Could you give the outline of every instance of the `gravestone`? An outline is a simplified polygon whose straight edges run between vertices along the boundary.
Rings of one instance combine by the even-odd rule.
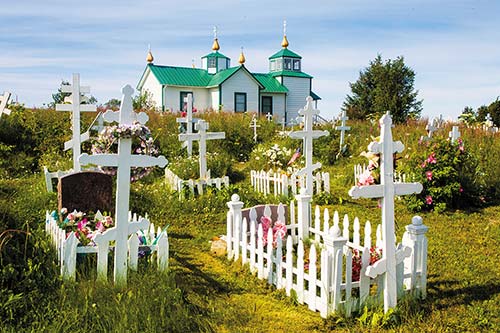
[[[67,208],[69,213],[75,210],[85,212],[97,212],[97,210],[109,212],[113,212],[112,176],[99,172],[78,172],[71,174],[65,175],[59,178],[58,187],[58,208],[60,212],[62,208]]]
[[[346,121],[349,119],[347,115],[345,109],[344,112],[343,110],[339,119],[341,122],[340,126],[336,126],[335,129],[336,130],[340,131],[340,147],[339,154],[345,152],[345,151],[347,147],[344,143],[345,137],[345,132],[350,130],[351,128],[350,126],[346,126]]]
[[[186,113],[185,117],[177,118],[176,121],[181,124],[180,130],[184,133],[189,134],[193,134],[193,125],[197,123],[198,119],[193,117],[193,99],[192,94],[189,94],[183,99],[186,104]],[[184,142],[182,146],[187,148],[188,157],[192,157],[192,140],[189,139]]]
[[[313,164],[312,160],[313,154],[313,140],[322,136],[329,135],[329,131],[313,130],[313,116],[319,114],[319,110],[313,108],[312,104],[313,100],[311,96],[306,97],[307,102],[305,108],[299,110],[299,115],[303,118],[304,124],[303,130],[289,133],[289,137],[296,139],[303,139],[303,153],[305,157],[305,167],[297,172],[297,176],[304,175],[305,177],[306,192],[309,196],[313,194],[313,171],[321,167],[321,163],[320,162]]]
[[[451,141],[451,143],[454,143],[460,138],[461,134],[458,126],[453,126],[452,129],[453,130],[449,132],[449,137]]]
[[[257,128],[261,126],[259,125],[257,125],[257,119],[255,113],[252,118],[252,120],[250,126],[253,130],[254,135],[253,136],[254,142],[257,142],[258,137],[257,134]]]
[[[89,139],[89,134],[88,132],[81,134],[80,129],[80,112],[96,112],[96,106],[89,104],[81,104],[89,100],[83,95],[86,93],[90,93],[90,87],[86,86],[80,86],[80,77],[78,73],[74,73],[72,79],[72,84],[61,84],[61,91],[65,93],[71,93],[70,98],[65,98],[65,102],[71,102],[71,104],[56,104],[56,111],[68,111],[72,113],[72,139],[66,142],[65,141],[64,150],[72,149],[73,153],[73,170],[76,172],[81,170],[81,166],[78,160],[81,153],[81,143]]]
[[[355,199],[360,198],[381,198],[382,214],[382,238],[383,242],[382,253],[382,258],[366,270],[366,275],[374,278],[379,275],[383,276],[384,312],[387,313],[390,308],[394,308],[397,304],[397,294],[396,265],[400,263],[405,257],[409,255],[407,248],[396,249],[394,206],[394,202],[395,196],[399,196],[421,192],[423,188],[422,184],[418,183],[394,183],[394,153],[401,153],[404,149],[404,145],[399,141],[393,142],[391,133],[392,120],[388,111],[380,120],[379,123],[381,128],[380,141],[371,143],[368,147],[368,151],[376,154],[380,154],[380,176],[381,182],[377,185],[355,186],[349,190],[349,195]]]
[[[8,103],[11,94],[9,93],[11,92],[4,92],[4,94],[2,95],[0,95],[0,119],[2,116],[2,114],[10,115],[11,112],[12,111],[7,108],[6,107]]]

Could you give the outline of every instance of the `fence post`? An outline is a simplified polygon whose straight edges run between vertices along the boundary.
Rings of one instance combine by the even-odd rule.
[[[300,194],[295,196],[297,203],[298,207],[297,211],[298,219],[298,235],[299,239],[304,240],[309,237],[309,230],[311,222],[311,200],[312,196],[306,193],[306,190],[303,186],[300,190]]]
[[[241,226],[237,226],[236,223],[241,223],[242,219],[242,215],[241,210],[244,204],[240,200],[240,196],[234,193],[231,197],[231,201],[227,202],[227,205],[229,209],[228,220],[231,215],[232,222],[227,224],[228,228],[227,232],[228,236],[227,242],[228,248],[228,258],[232,258],[233,254],[232,251],[239,251],[239,243],[234,244],[234,250],[230,244],[233,243],[233,237],[237,236],[236,231],[241,231]],[[233,230],[229,230],[230,227]]]
[[[427,264],[427,239],[425,235],[429,228],[423,224],[423,219],[419,216],[414,216],[412,219],[412,224],[405,227],[406,231],[403,237],[403,245],[410,247],[412,250],[411,256],[404,259],[404,263],[405,273],[410,273],[410,277],[405,280],[405,285],[407,289],[412,290],[414,289],[420,292],[421,297],[426,298]]]
[[[341,300],[341,293],[342,273],[343,263],[342,259],[343,255],[343,249],[347,242],[346,238],[341,236],[342,234],[337,223],[333,225],[330,229],[327,235],[325,235],[324,241],[326,249],[328,253],[328,260],[326,260],[326,266],[327,274],[330,278],[322,282],[325,286],[326,290],[331,291],[332,294],[328,298],[329,302],[328,307],[328,313],[337,310]]]

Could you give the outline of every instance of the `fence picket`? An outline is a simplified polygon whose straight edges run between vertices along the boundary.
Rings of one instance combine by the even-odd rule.
[[[291,236],[287,236],[286,249],[286,285],[285,287],[287,295],[290,296],[291,291],[293,286],[293,240]]]
[[[303,241],[299,238],[297,253],[297,278],[296,283],[297,299],[300,304],[304,304],[304,250]]]
[[[314,244],[311,244],[309,255],[309,271],[308,278],[309,276],[308,283],[308,303],[309,309],[315,311],[316,309],[316,281],[317,277],[316,260],[316,248]]]

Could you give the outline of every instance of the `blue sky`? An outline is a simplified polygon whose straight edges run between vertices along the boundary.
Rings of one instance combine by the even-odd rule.
[[[456,119],[465,106],[477,107],[494,101],[500,94],[500,1],[427,0],[413,1],[390,0],[308,1],[211,1],[95,1],[30,0],[10,2],[0,12],[0,92],[9,91],[27,106],[38,106],[50,102],[62,79],[70,81],[73,72],[80,73],[82,84],[91,86],[91,93],[102,103],[112,98],[120,98],[120,88],[126,84],[135,86],[145,67],[148,43],[152,49],[156,64],[183,66],[200,65],[200,58],[211,51],[213,26],[217,26],[221,52],[230,57],[234,66],[243,46],[247,68],[253,72],[267,72],[268,57],[279,50],[283,31],[283,20],[287,20],[287,36],[290,43],[289,48],[303,57],[302,70],[314,76],[313,90],[322,97],[319,107],[323,116],[331,119],[338,114],[346,95],[350,93],[349,83],[357,80],[359,73],[380,53],[384,59],[404,56],[406,64],[416,72],[415,86],[423,103],[423,116],[432,117],[442,114],[446,118]]]

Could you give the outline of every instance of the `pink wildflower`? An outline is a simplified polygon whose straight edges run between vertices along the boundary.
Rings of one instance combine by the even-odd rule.
[[[426,161],[426,162],[430,164],[436,164],[437,162],[435,157],[435,153],[434,152],[430,154]]]
[[[371,173],[367,168],[359,177],[357,185],[360,186],[364,186],[373,184],[375,181]]]
[[[426,177],[428,181],[431,181],[432,179],[433,174],[432,171],[427,171],[426,173]]]
[[[427,197],[426,195],[425,201],[426,199],[426,204],[429,205],[431,205],[433,201],[431,196],[429,194]]]

